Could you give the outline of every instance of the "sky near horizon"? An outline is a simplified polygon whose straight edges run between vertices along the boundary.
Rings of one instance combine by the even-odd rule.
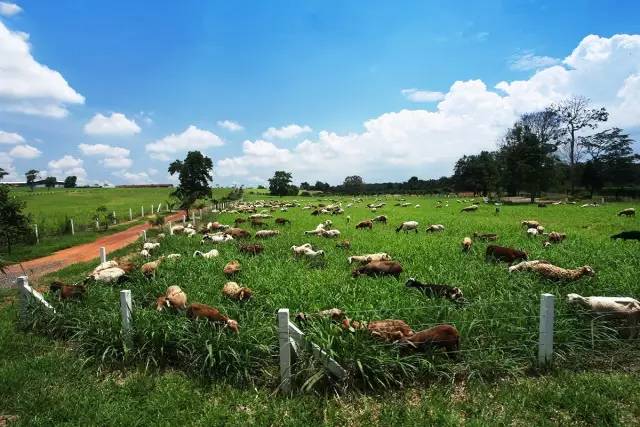
[[[176,181],[166,173],[169,162],[197,148],[214,160],[214,184],[263,184],[277,170],[292,171],[295,183],[320,180],[338,184],[348,175],[360,174],[366,182],[403,181],[414,175],[424,179],[451,174],[454,162],[462,155],[494,148],[501,135],[522,112],[535,111],[573,94],[588,96],[595,106],[606,106],[611,115],[606,127],[620,126],[640,140],[640,1],[580,1],[488,0],[480,2],[402,1],[232,1],[72,1],[0,0],[0,166],[11,173],[5,180],[20,180],[31,167],[60,179],[75,174],[82,183],[163,183]]]

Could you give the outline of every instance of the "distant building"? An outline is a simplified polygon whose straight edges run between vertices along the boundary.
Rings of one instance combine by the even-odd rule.
[[[26,187],[28,186],[26,182],[27,181],[0,181],[0,185],[5,185],[17,187]],[[42,188],[46,187],[44,179],[42,179],[34,181],[34,187],[38,188]],[[56,187],[64,187],[64,183],[65,182],[56,180],[55,188]]]
[[[117,185],[116,188],[172,188],[174,184],[126,184],[124,185]]]

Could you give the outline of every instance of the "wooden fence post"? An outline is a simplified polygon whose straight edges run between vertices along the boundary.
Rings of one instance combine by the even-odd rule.
[[[286,394],[291,393],[291,351],[289,331],[289,309],[284,308],[278,310],[278,324],[279,346],[280,372],[281,383],[280,386],[281,390]]]
[[[541,295],[540,302],[539,340],[538,349],[538,362],[540,366],[548,365],[552,362],[553,352],[554,315],[554,295],[546,293]]]
[[[133,219],[132,209],[130,207],[129,210],[129,216],[131,222]]]
[[[70,219],[71,233],[73,235],[75,235],[74,223],[73,219]]]
[[[122,328],[125,346],[125,349],[132,346],[132,338],[131,334],[132,330],[132,309],[131,290],[120,290],[120,307],[122,323]]]
[[[104,247],[100,247],[99,252],[100,259],[100,263],[105,263],[107,260],[106,248]]]
[[[36,239],[36,243],[39,244],[39,238],[38,225],[36,224],[34,224],[34,230]]]

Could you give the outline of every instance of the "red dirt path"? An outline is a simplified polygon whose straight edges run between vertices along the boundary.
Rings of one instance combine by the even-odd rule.
[[[0,275],[0,288],[13,285],[16,277],[24,274],[28,275],[30,280],[36,280],[46,274],[59,270],[72,264],[89,261],[99,257],[99,247],[105,247],[108,254],[126,246],[136,241],[139,237],[142,231],[151,228],[151,224],[145,223],[130,228],[126,230],[109,235],[92,242],[60,250],[48,256],[35,259],[12,265],[5,269],[6,275]],[[166,218],[167,221],[174,221],[182,218],[183,212],[179,212]]]

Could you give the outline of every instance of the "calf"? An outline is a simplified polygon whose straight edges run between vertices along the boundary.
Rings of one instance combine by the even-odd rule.
[[[437,284],[425,284],[420,282],[414,278],[409,278],[405,284],[405,287],[417,289],[431,297],[442,297],[455,302],[464,302],[463,292],[460,288],[447,285]]]
[[[496,260],[506,262],[510,264],[518,260],[526,260],[529,258],[525,252],[511,248],[494,245],[489,245],[486,250],[486,260],[492,258]]]
[[[352,277],[357,277],[361,275],[376,276],[381,275],[391,275],[397,277],[400,275],[403,270],[401,265],[396,261],[372,261],[356,269],[352,273]]]
[[[84,285],[66,285],[58,281],[54,281],[49,285],[50,292],[54,293],[58,293],[59,299],[79,299],[84,298],[86,293],[86,289]]]

